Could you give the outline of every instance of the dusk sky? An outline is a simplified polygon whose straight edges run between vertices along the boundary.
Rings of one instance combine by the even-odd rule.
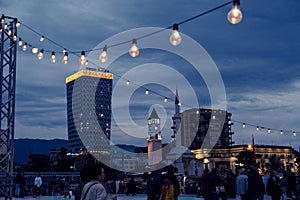
[[[241,0],[240,7],[243,13],[243,21],[235,26],[227,21],[226,16],[232,5],[227,6],[179,26],[179,31],[184,35],[181,46],[173,48],[184,48],[185,38],[191,38],[200,44],[213,60],[221,76],[226,94],[227,111],[232,113],[234,140],[236,144],[249,144],[253,134],[257,144],[291,145],[298,150],[300,146],[300,36],[300,0],[264,0]],[[60,0],[43,1],[33,0],[23,1],[12,0],[0,2],[0,13],[17,18],[21,22],[60,45],[74,51],[91,50],[103,45],[103,41],[115,36],[122,41],[117,34],[125,32],[129,37],[123,41],[139,37],[128,31],[148,27],[156,27],[165,28],[227,2],[222,0],[204,0],[192,1],[176,0],[172,1],[160,0],[145,1],[137,0],[124,1],[120,0],[102,1],[96,0],[82,1]],[[193,107],[198,107],[192,99],[192,94],[179,79],[182,75],[193,87],[193,92],[197,94],[199,107],[210,108],[210,97],[205,79],[197,76],[185,59],[160,48],[155,49],[140,49],[140,55],[136,58],[132,58],[127,54],[122,55],[107,68],[122,78],[115,76],[114,85],[122,88],[121,92],[130,91],[124,80],[128,80],[169,98],[169,102],[165,104],[161,96],[155,95],[144,96],[144,88],[137,88],[127,102],[123,93],[116,93],[113,97],[118,117],[125,119],[131,118],[140,128],[145,126],[153,104],[158,110],[158,114],[165,116],[166,123],[162,133],[167,142],[171,132],[171,117],[173,113],[175,89],[178,89],[183,110]],[[50,63],[50,53],[46,53],[40,62],[30,50],[23,52],[19,46],[17,61],[16,118],[15,138],[32,138],[49,139],[58,138],[67,139],[66,98],[65,78],[81,69],[77,56],[70,55],[68,66],[61,63],[62,55],[57,55],[57,63]],[[132,135],[121,134],[118,123],[113,115],[112,124],[112,140],[116,143],[147,145],[145,138],[147,133],[140,133],[141,129],[131,127]],[[46,40],[41,44],[39,40],[40,36],[22,25],[18,30],[18,36],[30,44],[50,51],[61,52],[62,48]],[[181,75],[176,76],[162,66],[173,68]],[[194,49],[185,48],[185,52],[195,53]],[[242,129],[242,123],[254,125]],[[123,112],[124,108],[129,108],[129,116]],[[105,67],[98,61],[93,61],[100,67]],[[142,39],[137,46],[144,48]],[[265,128],[257,132],[256,126]],[[100,55],[101,50],[91,52]],[[296,131],[297,137],[293,136],[292,131]],[[160,63],[151,66],[146,63]],[[272,133],[266,132],[269,127]],[[155,77],[151,82],[149,77]],[[116,52],[119,47],[114,47]],[[113,52],[113,47],[108,53]],[[132,45],[128,43],[128,49]],[[283,130],[282,136],[279,130]]]

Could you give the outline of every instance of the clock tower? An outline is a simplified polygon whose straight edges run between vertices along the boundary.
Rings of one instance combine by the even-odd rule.
[[[162,160],[162,147],[161,143],[163,138],[161,137],[160,124],[160,119],[155,109],[153,109],[150,116],[147,121],[148,121],[148,138],[147,136],[148,144],[148,163],[150,166],[153,165],[160,163]]]

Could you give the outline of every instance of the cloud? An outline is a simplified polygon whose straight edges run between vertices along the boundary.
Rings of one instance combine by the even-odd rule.
[[[300,45],[299,12],[300,4],[299,0],[291,0],[286,2],[266,0],[241,1],[241,6],[244,16],[242,23],[234,26],[226,22],[226,15],[231,6],[226,7],[180,26],[180,31],[190,36],[201,44],[214,60],[222,76],[227,94],[229,112],[233,112],[233,118],[255,124],[285,129],[300,130],[298,123],[300,64],[299,66]],[[20,1],[13,0],[0,2],[1,13],[18,18],[22,22],[67,48],[78,51],[92,49],[100,42],[113,35],[129,29],[150,26],[165,27],[205,11],[223,3],[222,0],[212,1],[206,0],[199,3],[176,0],[172,2],[155,0],[148,2],[135,0],[131,1],[111,0],[113,1],[80,0],[75,2],[70,0],[62,1],[57,0],[41,2],[36,0]],[[62,48],[54,45],[49,42],[39,43],[39,36],[23,27],[18,30],[18,35],[33,45],[50,51],[45,53],[44,61],[37,61],[36,55],[18,50],[17,70],[16,131],[16,137],[24,136],[33,137],[66,138],[66,106],[65,101],[66,95],[65,78],[79,70],[78,57],[70,54],[70,65],[61,64],[62,54],[57,55],[57,64],[49,63],[51,51],[61,52]],[[123,75],[131,68],[144,63],[156,62],[171,66],[178,70],[196,86],[195,90],[200,100],[200,106],[206,106],[211,104],[209,94],[203,79],[194,76],[194,71],[189,69],[185,60],[157,51],[141,50],[140,56],[133,60],[126,54],[111,66],[110,71]],[[144,124],[143,118],[147,113],[150,105],[162,101],[158,97],[146,99],[142,91],[137,91],[131,99],[131,113],[138,124]],[[177,85],[182,103],[189,102],[190,92],[180,88],[182,83],[177,81],[173,77],[158,73],[157,77],[162,78],[174,83],[174,87],[165,94],[171,95]],[[261,134],[260,142],[269,142],[274,139],[274,143],[284,142],[299,147],[299,143],[292,138],[275,136],[271,138]],[[240,142],[251,133],[245,133],[246,130],[236,128],[236,134],[233,139]],[[121,108],[125,105],[121,97],[116,106]],[[166,92],[164,88],[153,87],[159,92]],[[141,73],[147,77],[147,69]],[[195,53],[190,49],[190,54]]]

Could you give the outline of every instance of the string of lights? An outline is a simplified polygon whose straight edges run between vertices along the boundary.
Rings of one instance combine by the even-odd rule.
[[[139,49],[137,45],[137,41],[142,39],[172,28],[173,30],[171,35],[168,41],[174,46],[178,46],[182,41],[179,31],[179,25],[181,25],[196,19],[226,6],[233,3],[232,9],[228,12],[227,17],[228,21],[233,24],[237,24],[241,22],[243,15],[239,8],[240,4],[240,0],[233,0],[220,5],[216,7],[204,12],[174,24],[161,29],[157,31],[148,33],[139,37],[114,44],[108,44],[103,47],[99,48],[78,51],[67,48],[48,37],[40,33],[26,24],[19,22],[15,25],[18,29],[21,25],[26,28],[40,37],[39,41],[43,42],[46,40],[51,43],[63,50],[61,51],[57,51],[41,48],[36,47],[27,42],[20,37],[15,36],[13,37],[15,42],[18,42],[18,46],[20,46],[23,51],[27,51],[28,48],[31,48],[32,53],[37,55],[38,60],[42,60],[44,57],[44,53],[51,53],[50,59],[52,63],[57,63],[56,54],[63,54],[62,63],[64,64],[68,64],[69,54],[72,54],[79,57],[79,61],[80,65],[86,65],[91,64],[95,66],[99,69],[109,72],[107,69],[103,68],[96,63],[90,62],[86,59],[86,52],[101,51],[99,57],[99,61],[102,63],[107,62],[108,58],[108,52],[107,52],[109,48],[117,47],[121,45],[131,43],[132,45],[129,51],[130,56],[134,58],[139,55]],[[280,132],[281,136],[284,133],[291,133],[296,137],[296,131],[286,130],[281,130],[273,128],[267,128],[263,126],[255,125],[235,120],[231,120],[237,124],[241,124],[243,128],[250,127],[256,128],[256,131],[263,130],[267,130],[268,134],[275,132]],[[163,98],[163,100],[165,103],[169,102],[169,98],[164,95],[162,95],[155,91],[138,84],[129,80],[125,80],[127,85],[133,84],[145,90],[145,95],[154,94]],[[112,72],[111,73],[118,78],[123,79],[122,76]],[[180,106],[184,105],[189,108],[193,108],[193,106],[186,105],[179,102]],[[5,23],[4,27],[4,31],[11,32],[6,29],[7,25]],[[0,21],[4,24],[3,20]],[[1,28],[0,31],[3,31]],[[199,114],[199,111],[196,113]]]
[[[297,132],[298,132],[300,131],[286,130],[280,129],[268,127],[259,125],[255,125],[253,124],[240,121],[236,120],[231,120],[233,121],[229,123],[232,124],[232,122],[239,124],[243,127],[241,128],[246,128],[248,127],[255,128],[256,132],[258,132],[262,130],[267,130],[265,131],[269,134],[274,133],[280,133],[280,135],[285,135],[287,133],[293,133],[291,134],[295,137],[297,136]]]
[[[94,49],[77,51],[71,50],[60,44],[56,42],[50,38],[40,33],[34,29],[27,25],[21,22],[18,22],[18,28],[21,25],[40,37],[39,41],[43,42],[46,40],[63,50],[59,51],[49,50],[44,48],[40,48],[35,47],[28,42],[23,41],[21,37],[19,37],[18,44],[22,49],[23,51],[27,51],[28,47],[31,48],[33,54],[37,54],[38,60],[43,60],[45,52],[52,53],[50,59],[52,63],[56,63],[57,59],[56,54],[63,54],[62,63],[67,64],[69,63],[69,53],[79,57],[79,61],[80,65],[86,65],[91,64],[104,71],[108,71],[107,67],[106,69],[100,66],[96,63],[90,62],[86,59],[86,52],[98,51],[102,49],[99,59],[102,64],[108,60],[107,49],[119,46],[128,43],[132,43],[132,47],[130,48],[129,53],[133,58],[139,56],[139,50],[137,46],[137,41],[142,39],[156,34],[169,29],[173,27],[173,31],[169,39],[170,43],[174,46],[176,46],[180,44],[182,40],[180,35],[178,26],[186,23],[217,10],[226,6],[233,3],[233,7],[228,14],[227,18],[231,24],[237,24],[237,20],[239,23],[243,17],[239,8],[240,2],[239,0],[233,0],[220,5],[216,7],[204,12],[189,18],[167,27],[154,32],[151,32],[133,39],[121,42],[115,44],[105,45],[104,47]],[[162,97],[164,102],[168,102],[168,97],[167,97],[136,83],[132,82],[134,81],[125,80],[127,85],[130,83],[142,88],[145,89],[145,94],[148,95],[152,93]],[[123,80],[122,76],[112,72],[111,72],[115,76]],[[17,37],[14,37],[15,41],[17,41]],[[192,107],[192,106],[185,105],[185,106]]]
[[[85,58],[85,53],[89,52],[102,50],[99,56],[99,60],[103,63],[108,60],[108,55],[107,50],[110,48],[117,47],[124,44],[132,43],[129,53],[133,58],[139,56],[139,50],[137,45],[137,41],[142,39],[156,34],[169,29],[173,28],[173,31],[169,39],[170,43],[174,46],[178,46],[181,43],[182,39],[179,32],[179,25],[181,25],[196,19],[217,10],[226,6],[233,3],[233,8],[229,12],[227,16],[228,21],[233,24],[239,23],[242,19],[242,13],[239,8],[240,0],[233,0],[220,5],[214,8],[179,22],[170,26],[165,27],[160,30],[143,35],[133,39],[114,44],[106,45],[103,47],[93,49],[83,50],[77,51],[79,50],[71,50],[58,43],[35,30],[29,26],[21,22],[18,23],[20,24],[40,37],[40,42],[47,40],[60,48],[64,51],[56,51],[44,49],[44,48],[40,50],[40,53],[38,53],[38,59],[43,59],[43,53],[47,52],[51,54],[51,61],[56,63],[56,54],[63,54],[63,58],[62,62],[67,65],[66,59],[67,61],[68,54],[74,54],[78,55],[80,52],[80,61],[79,59],[80,64],[84,63],[84,65],[87,61]],[[19,46],[22,46],[22,50],[26,51],[28,46],[32,48],[33,53],[37,53],[38,48],[34,47],[27,42],[24,42],[20,37],[18,42]]]

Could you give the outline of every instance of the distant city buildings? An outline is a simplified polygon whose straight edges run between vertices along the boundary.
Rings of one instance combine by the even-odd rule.
[[[106,72],[102,72],[91,70],[82,70],[66,78],[67,94],[67,119],[68,129],[69,153],[76,154],[87,151],[87,147],[98,147],[91,151],[104,151],[109,149],[109,145],[111,125],[111,104],[112,90],[113,74]],[[84,146],[83,141],[87,144],[91,146]],[[94,138],[99,138],[102,140],[97,140]]]

